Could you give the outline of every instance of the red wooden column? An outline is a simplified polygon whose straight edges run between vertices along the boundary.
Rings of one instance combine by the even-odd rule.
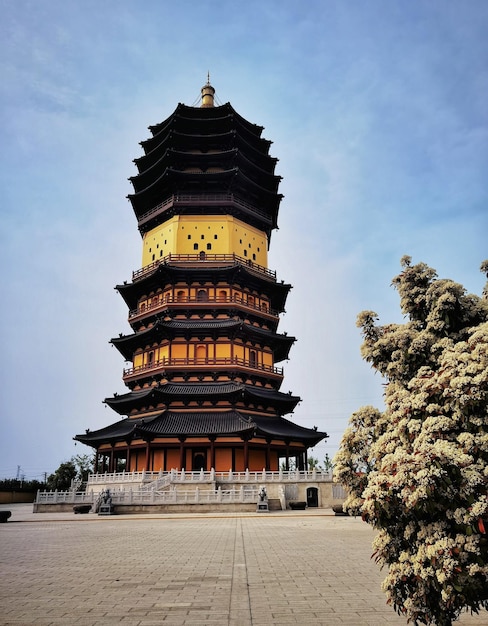
[[[185,466],[186,465],[185,460],[185,450],[184,445],[183,445],[186,438],[185,437],[181,437],[180,439],[179,437],[180,445],[180,471],[184,469],[186,469]]]
[[[150,469],[150,441],[146,441],[146,452],[145,467],[145,471],[149,471]]]
[[[265,459],[265,467],[266,471],[270,471],[270,440],[266,440]]]

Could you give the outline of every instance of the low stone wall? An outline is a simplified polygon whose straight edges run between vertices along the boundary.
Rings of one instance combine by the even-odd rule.
[[[257,503],[206,503],[157,504],[137,505],[138,504],[125,505],[115,504],[114,507],[115,514],[133,514],[142,513],[146,514],[169,513],[199,513],[226,512],[230,513],[237,512],[255,512]],[[74,513],[74,503],[44,504],[33,503],[33,513]],[[271,498],[268,501],[270,511],[281,511],[280,500]]]
[[[64,513],[73,512],[73,503],[44,504],[39,504],[35,502],[33,504],[33,513]]]
[[[289,473],[287,477],[275,473],[259,474],[255,476],[234,475],[230,472],[228,478],[216,475],[200,478],[199,474],[175,481],[169,485],[155,490],[139,491],[140,484],[135,480],[131,489],[124,489],[126,480],[100,483],[97,487],[104,486],[110,490],[115,508],[129,513],[143,511],[161,512],[199,511],[203,512],[222,511],[242,510],[254,510],[260,490],[265,487],[270,510],[292,509],[291,503],[305,503],[307,508],[328,509],[342,505],[345,498],[344,490],[328,476],[316,479],[314,474],[310,473],[305,477],[301,474]],[[84,493],[66,492],[41,492],[34,506],[34,512],[55,511],[71,511],[74,504],[96,502],[99,495],[93,488]],[[163,492],[170,492],[166,498]]]
[[[287,508],[290,509],[289,502],[292,501],[307,502],[307,489],[312,488],[317,488],[317,508],[331,508],[337,505],[341,505],[344,500],[344,494],[341,492],[339,499],[334,493],[334,487],[338,486],[331,481],[304,482],[287,480],[282,482],[272,482],[256,483],[258,489],[263,486],[266,488],[267,495],[269,500],[273,499],[279,501],[283,490],[286,494]],[[238,489],[242,483],[225,482],[227,483],[217,483],[218,486],[229,489],[231,488]]]
[[[163,505],[159,504],[151,505],[114,505],[114,513],[127,515],[141,513],[147,514],[170,513],[212,513],[225,512],[229,513],[238,512],[256,512],[256,503],[221,503],[217,504],[199,503],[194,504],[169,504]],[[74,513],[73,504],[64,503],[60,504],[40,504],[34,503],[33,508],[34,513]]]
[[[0,505],[6,504],[17,503],[30,503],[35,501],[37,491],[12,490],[6,491],[0,491]]]

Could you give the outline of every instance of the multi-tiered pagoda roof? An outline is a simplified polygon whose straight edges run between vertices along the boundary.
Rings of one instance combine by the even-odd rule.
[[[134,272],[131,280],[115,287],[129,308],[130,333],[121,333],[110,341],[130,366],[124,369],[123,380],[129,391],[106,399],[104,403],[125,418],[103,428],[78,435],[76,439],[97,449],[98,463],[113,470],[122,465],[128,469],[169,469],[177,464],[208,469],[231,462],[236,469],[269,467],[276,470],[280,458],[296,457],[298,466],[306,464],[306,450],[325,437],[326,433],[300,426],[283,417],[294,410],[301,398],[281,391],[284,373],[277,365],[287,359],[295,338],[278,332],[279,316],[283,311],[291,285],[276,280],[276,273],[267,267],[267,251],[282,197],[278,190],[281,178],[275,174],[277,159],[269,155],[271,142],[262,137],[263,128],[245,120],[228,104],[214,106],[213,89],[208,83],[202,90],[202,107],[191,107],[181,104],[161,123],[148,127],[152,136],[140,143],[144,154],[134,160],[138,173],[130,178],[134,191],[129,197],[143,241],[143,266]]]

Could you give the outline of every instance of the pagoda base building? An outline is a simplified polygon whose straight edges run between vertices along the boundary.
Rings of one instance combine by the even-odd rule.
[[[267,257],[272,230],[277,229],[280,178],[274,174],[276,160],[269,155],[270,142],[261,137],[262,128],[246,121],[229,104],[214,106],[214,88],[208,82],[202,89],[201,107],[179,106],[165,121],[149,128],[152,136],[141,143],[145,155],[135,160],[138,172],[131,180],[135,192],[129,196],[142,238],[142,268],[134,272],[131,280],[116,287],[128,307],[129,332],[110,340],[130,366],[123,371],[123,381],[129,392],[105,399],[105,403],[121,417],[109,426],[74,437],[96,451],[96,472],[245,471],[307,469],[307,450],[326,437],[326,433],[300,426],[287,419],[301,398],[281,391],[284,373],[280,363],[287,359],[295,338],[277,330],[291,285],[277,281],[275,272],[268,268]]]

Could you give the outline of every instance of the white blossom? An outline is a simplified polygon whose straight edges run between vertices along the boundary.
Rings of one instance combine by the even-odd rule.
[[[450,280],[438,279],[435,271],[423,264],[412,266],[409,257],[402,259],[403,272],[392,281],[400,294],[402,311],[408,318],[405,323],[379,326],[376,314],[367,311],[358,317],[358,324],[363,330],[362,356],[386,379],[385,411],[381,413],[372,407],[364,407],[353,415],[335,460],[335,476],[349,489],[345,509],[358,513],[378,530],[373,545],[375,561],[389,569],[382,587],[393,606],[411,621],[426,624],[451,624],[464,608],[488,609],[488,287],[481,298],[466,294],[462,286]]]

